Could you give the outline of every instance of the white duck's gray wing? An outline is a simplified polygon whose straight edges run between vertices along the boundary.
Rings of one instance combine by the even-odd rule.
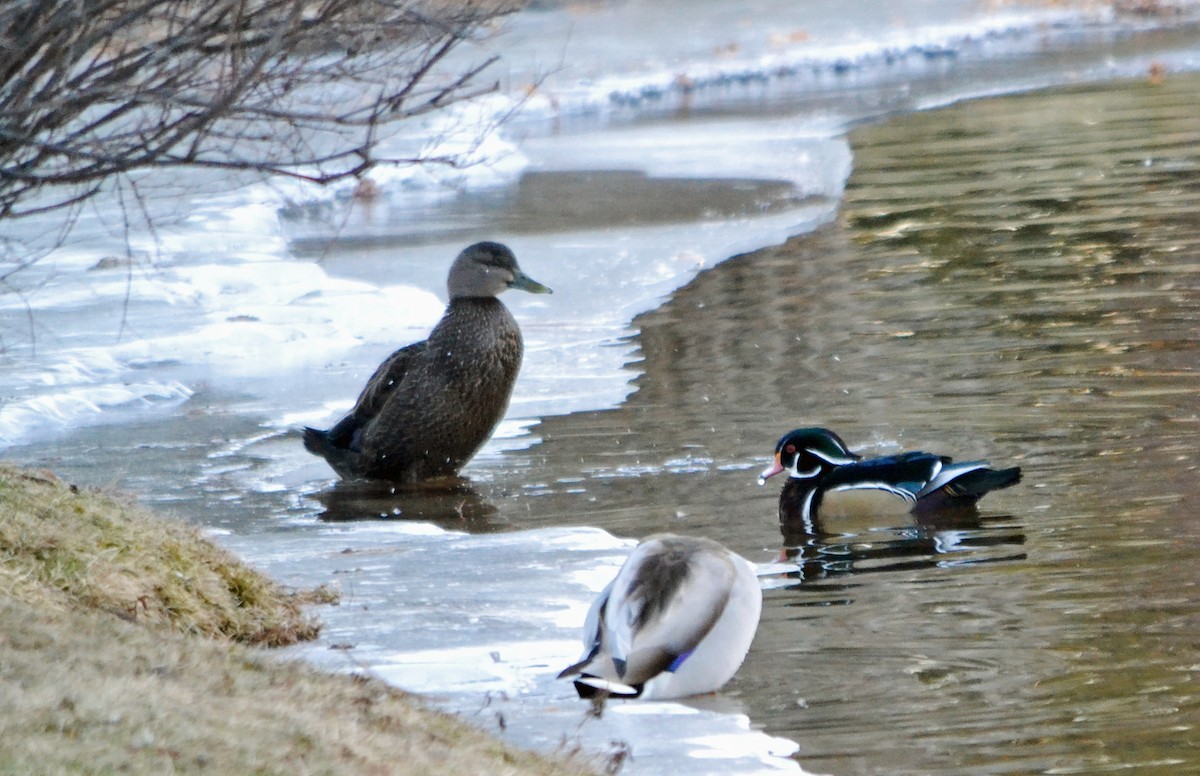
[[[735,567],[735,579],[723,611],[712,627],[693,649],[679,656],[667,670],[645,683],[640,697],[655,699],[676,698],[717,691],[734,676],[748,652],[756,632],[761,611],[762,592],[754,565],[730,551],[729,556]]]
[[[564,669],[557,675],[558,679],[573,677],[579,697],[591,697],[599,692],[616,697],[638,697],[641,693],[641,688],[628,685],[620,681],[604,640],[604,624],[605,610],[615,579],[601,591],[594,601],[585,620],[584,633],[585,648],[580,660]]]
[[[604,627],[607,646],[621,681],[631,685],[638,685],[671,668],[690,653],[709,632],[725,610],[736,574],[729,552],[712,543],[691,540],[684,545],[653,540],[640,545],[616,579],[607,604]]]

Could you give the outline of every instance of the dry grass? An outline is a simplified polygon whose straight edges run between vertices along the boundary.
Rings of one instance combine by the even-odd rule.
[[[550,759],[511,748],[449,715],[430,710],[417,699],[375,680],[321,673],[310,666],[273,660],[260,650],[233,642],[272,644],[313,637],[317,630],[289,595],[190,528],[157,518],[113,495],[75,490],[48,474],[0,465],[0,774],[187,773],[278,774],[575,774],[591,770],[586,763]]]
[[[0,601],[0,774],[161,773],[266,774],[569,774],[582,770],[510,748],[449,715],[427,709],[419,701],[377,681],[324,674],[306,666],[275,661],[249,648],[174,634],[161,634],[99,613],[38,610],[24,603]]]
[[[319,628],[283,589],[207,539],[200,532],[180,522],[157,519],[127,500],[101,492],[84,492],[60,482],[53,474],[0,465],[0,585],[11,594],[39,608],[71,607],[102,611],[156,628],[269,646],[280,646],[314,638]]]

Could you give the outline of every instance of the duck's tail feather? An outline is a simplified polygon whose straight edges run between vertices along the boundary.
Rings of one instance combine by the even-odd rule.
[[[337,449],[332,440],[329,431],[316,429],[311,427],[305,427],[303,431],[303,442],[305,447],[309,452],[326,458]]]
[[[582,674],[585,667],[594,660],[599,652],[599,642],[592,647],[592,649],[582,659],[564,669],[557,675],[556,679],[561,679],[576,675]]]
[[[945,486],[945,490],[952,496],[964,498],[978,498],[990,491],[1006,488],[1016,484],[1021,480],[1022,474],[1019,466],[998,470],[987,468],[977,468],[964,473]]]
[[[603,679],[592,675],[584,674],[574,681],[574,685],[579,697],[583,699],[591,698],[602,694],[608,696],[620,698],[635,698],[640,696],[643,690],[641,685],[632,686],[616,681]]]
[[[354,479],[364,476],[364,467],[363,456],[357,450],[340,445],[336,437],[337,427],[328,431],[305,427],[303,433],[304,446],[310,452],[321,457],[344,479]]]

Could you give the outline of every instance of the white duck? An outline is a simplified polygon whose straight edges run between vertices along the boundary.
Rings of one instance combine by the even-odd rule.
[[[676,698],[716,691],[728,681],[741,665],[757,630],[763,597],[753,564],[713,540],[661,534],[646,538],[633,551],[613,581],[600,594],[589,611],[584,628],[585,651],[580,661],[562,671],[558,678],[572,677],[580,697],[587,698],[603,693],[613,696],[652,699]]]

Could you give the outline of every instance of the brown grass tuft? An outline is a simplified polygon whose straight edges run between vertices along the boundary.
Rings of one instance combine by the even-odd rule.
[[[100,611],[153,627],[267,646],[280,646],[315,638],[320,626],[303,614],[293,596],[188,525],[159,518],[116,494],[86,491],[62,483],[53,474],[0,464],[0,578],[13,596],[39,607],[73,607]]]
[[[372,679],[326,674],[301,664],[279,662],[242,645],[146,629],[98,612],[41,609],[0,597],[0,774],[165,773],[259,774],[569,774],[589,771],[587,764],[558,762],[507,746],[450,715],[425,708],[420,700]]]
[[[297,600],[186,525],[159,518],[113,494],[78,490],[48,473],[0,464],[0,735],[0,774],[157,773],[336,774],[579,774],[594,768],[579,759],[554,759],[515,749],[447,714],[427,709],[419,700],[374,679],[327,674],[306,665],[280,662],[242,644],[283,644],[314,636],[318,626],[299,611]],[[330,590],[322,588],[301,595],[306,602],[331,601]]]

